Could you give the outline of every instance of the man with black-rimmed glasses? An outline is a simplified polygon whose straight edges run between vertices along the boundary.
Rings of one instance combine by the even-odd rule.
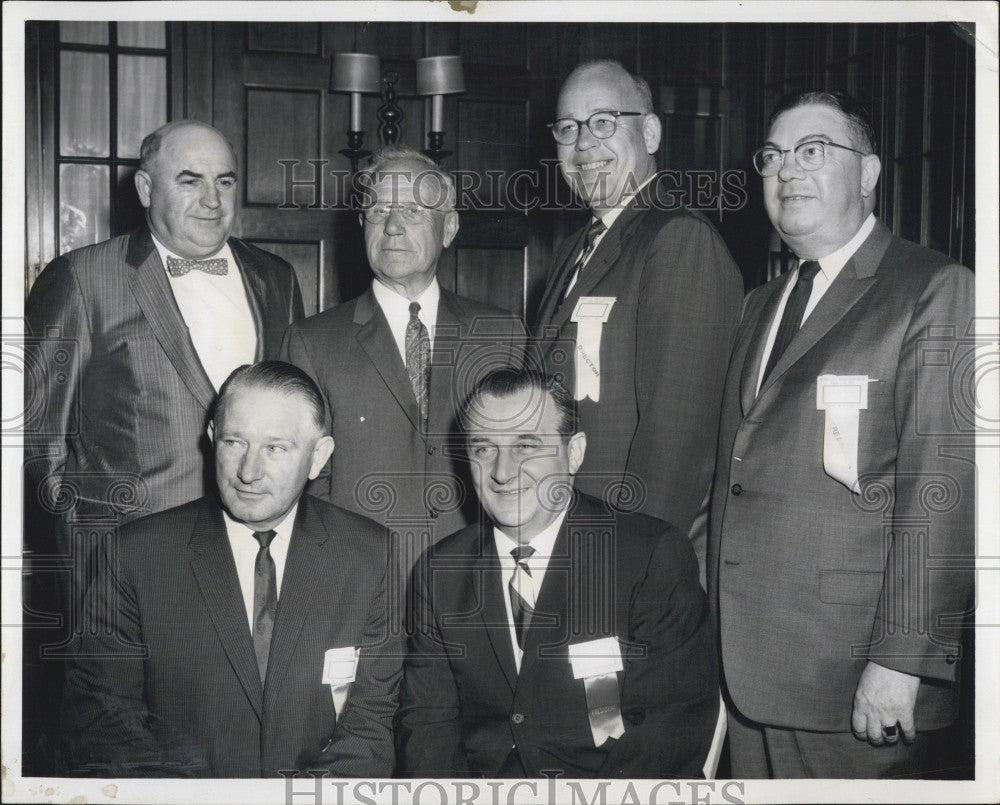
[[[582,427],[592,438],[576,483],[586,493],[663,519],[688,532],[709,489],[725,369],[743,290],[741,276],[720,236],[708,220],[678,204],[675,182],[657,171],[655,155],[661,142],[661,120],[653,110],[649,85],[614,61],[580,64],[563,84],[551,129],[564,178],[591,209],[591,220],[557,249],[534,327],[545,369],[560,376],[579,404]],[[694,544],[702,565],[705,557],[702,537]]]

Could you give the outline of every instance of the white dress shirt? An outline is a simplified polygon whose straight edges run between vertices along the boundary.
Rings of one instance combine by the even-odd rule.
[[[246,610],[248,625],[252,633],[253,629],[255,566],[260,544],[253,534],[255,530],[232,519],[227,512],[223,511],[227,533],[235,564]],[[275,564],[276,578],[276,594],[280,598],[283,575],[297,510],[297,502],[281,522],[274,529],[276,533],[269,546],[269,552]]]
[[[511,553],[519,544],[494,526],[494,537],[500,563],[502,592],[517,671],[520,671],[522,652],[517,640],[509,592],[509,585],[514,573],[516,564]],[[536,550],[526,561],[531,571],[532,586],[534,590],[536,604],[539,599],[543,581],[555,541],[566,514],[565,509],[549,526],[531,540],[528,544]]]
[[[648,184],[653,180],[655,173],[649,177],[637,188],[636,192],[623,196],[619,205],[594,214],[594,217],[600,218],[605,228],[597,237],[594,242],[594,246],[583,265],[578,268],[571,279],[566,289],[565,296],[569,295],[578,278],[580,271],[590,261],[604,237],[635,196]]]
[[[254,362],[257,346],[257,333],[240,270],[227,242],[211,259],[226,259],[228,269],[226,275],[212,275],[199,270],[192,270],[182,276],[167,275],[173,294],[189,332],[196,353],[209,379],[217,391],[233,370],[241,365]],[[154,235],[153,240],[165,272],[168,256],[179,257],[168,250]]]
[[[803,257],[799,260],[816,259],[821,268],[813,280],[810,296],[803,314],[802,325],[804,323],[848,261],[869,236],[875,225],[876,221],[874,214],[870,214],[856,234],[848,243],[829,255],[817,258]],[[757,380],[757,391],[759,392],[785,307],[798,278],[798,268],[796,267],[789,278],[770,326]]]
[[[372,289],[376,300],[386,318],[400,354],[405,364],[406,357],[405,342],[406,329],[410,319],[409,307],[412,301],[417,301],[421,305],[418,317],[428,331],[431,348],[433,348],[435,327],[440,296],[440,286],[435,278],[416,300],[410,300],[376,278],[373,282]]]

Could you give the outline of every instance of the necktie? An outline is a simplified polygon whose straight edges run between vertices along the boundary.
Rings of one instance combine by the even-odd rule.
[[[576,283],[583,268],[593,251],[598,237],[604,232],[606,228],[602,220],[594,217],[587,231],[586,236],[585,245],[574,265],[573,269],[569,275],[569,280],[562,295],[564,298],[569,293]]]
[[[535,594],[534,585],[528,560],[536,550],[529,546],[520,546],[510,551],[516,563],[514,573],[508,585],[512,612],[518,644],[523,650],[527,631],[535,605]]]
[[[253,536],[261,544],[255,561],[254,594],[253,640],[262,685],[265,679],[269,652],[277,605],[276,567],[268,547],[277,533],[273,530],[261,532],[254,532]]]
[[[430,342],[428,330],[418,316],[421,306],[416,302],[411,302],[409,307],[410,317],[405,333],[406,368],[422,420],[426,423],[427,415],[428,390],[429,384]]]
[[[800,263],[796,283],[786,303],[764,374],[762,382],[766,379],[801,326],[803,315],[811,294],[813,281],[820,268],[818,261],[808,260]]]
[[[228,274],[227,261],[224,257],[200,261],[184,259],[167,256],[167,269],[170,275],[176,277],[184,276],[192,270],[198,270],[211,275],[224,275]]]

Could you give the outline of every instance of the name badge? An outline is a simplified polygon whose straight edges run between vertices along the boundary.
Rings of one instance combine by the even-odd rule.
[[[600,348],[603,324],[608,320],[612,308],[616,301],[617,297],[580,297],[570,319],[577,324],[577,331],[575,355],[575,399],[579,401],[587,397],[596,402],[600,399]]]
[[[823,452],[824,470],[827,474],[844,485],[854,493],[860,494],[857,463],[859,436],[859,411],[868,408],[868,384],[875,381],[864,375],[848,376],[822,375],[817,378],[817,410],[825,410],[824,448]]]
[[[621,711],[617,672],[624,670],[619,643],[616,637],[609,637],[568,646],[569,658],[575,679],[584,679],[589,721],[595,746],[601,746],[610,738],[620,738],[625,732]]]
[[[353,682],[355,679],[360,650],[354,647],[331,648],[325,652],[322,682],[330,686],[335,710],[338,720],[342,713]]]

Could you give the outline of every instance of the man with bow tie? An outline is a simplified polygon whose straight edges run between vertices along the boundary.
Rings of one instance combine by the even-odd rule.
[[[229,235],[236,221],[240,191],[235,152],[221,133],[207,124],[187,119],[166,124],[143,139],[135,184],[147,217],[145,225],[126,234],[61,255],[44,269],[33,285],[26,304],[29,358],[38,371],[25,375],[30,437],[25,452],[27,501],[25,543],[28,553],[71,557],[73,571],[60,577],[59,593],[72,628],[87,579],[88,531],[112,534],[117,525],[203,496],[211,462],[204,428],[218,388],[234,367],[277,354],[284,327],[304,314],[295,272],[284,260]]]
[[[660,146],[661,122],[653,107],[649,85],[616,62],[602,61],[580,64],[563,83],[551,128],[563,177],[593,212],[590,222],[558,248],[534,326],[546,370],[565,376],[565,384],[578,402],[582,425],[591,441],[576,483],[586,492],[661,518],[688,532],[709,489],[726,361],[743,291],[741,276],[716,229],[704,216],[684,209],[657,173],[656,154]],[[704,543],[699,538],[695,550],[704,562]]]

